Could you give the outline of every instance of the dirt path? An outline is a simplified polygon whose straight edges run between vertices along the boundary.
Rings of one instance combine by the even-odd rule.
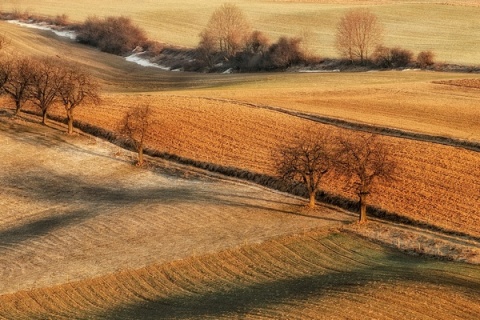
[[[209,100],[225,102],[253,108],[264,109],[285,114],[291,116],[324,124],[335,126],[339,128],[378,134],[394,137],[407,139],[438,144],[449,146],[462,148],[480,153],[480,142],[469,141],[458,139],[413,132],[387,127],[385,127],[344,120],[337,118],[327,117],[298,111],[290,110],[285,108],[273,106],[257,104],[237,100],[205,97],[196,97],[194,98]]]

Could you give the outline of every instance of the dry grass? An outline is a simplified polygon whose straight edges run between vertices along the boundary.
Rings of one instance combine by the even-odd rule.
[[[297,36],[307,29],[313,34],[311,46],[320,56],[336,56],[333,36],[338,19],[347,10],[358,5],[369,5],[386,26],[386,45],[391,46],[403,46],[416,52],[427,50],[435,51],[439,61],[473,64],[478,64],[478,56],[474,40],[480,37],[476,22],[480,9],[477,1],[419,1],[326,1],[253,1],[244,0],[236,2],[245,12],[255,28],[266,32],[273,40],[282,35]],[[223,0],[196,1],[192,0],[182,2],[170,0],[160,2],[149,1],[139,4],[134,0],[98,2],[94,0],[79,1],[69,1],[51,0],[47,1],[19,0],[2,1],[3,10],[31,11],[54,16],[65,13],[74,20],[83,20],[90,15],[129,15],[141,26],[147,30],[151,38],[171,44],[193,47],[198,43],[198,35],[207,22],[212,11],[224,2]]]

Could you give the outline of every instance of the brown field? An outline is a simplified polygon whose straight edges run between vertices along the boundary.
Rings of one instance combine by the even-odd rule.
[[[65,127],[51,121],[48,128],[37,125],[38,118],[28,115],[10,119],[12,104],[0,98],[0,188],[0,319],[153,319],[164,318],[187,319],[343,319],[348,318],[477,319],[480,312],[480,245],[480,153],[457,147],[386,135],[380,138],[393,147],[398,166],[395,182],[378,187],[371,199],[372,204],[388,211],[466,236],[447,234],[418,227],[375,221],[364,227],[355,226],[356,215],[324,204],[312,211],[303,208],[304,200],[245,182],[159,159],[148,158],[148,168],[132,167],[134,154],[81,132],[69,137],[61,132]],[[268,174],[275,174],[271,155],[279,143],[292,141],[308,128],[354,138],[359,132],[314,122],[282,111],[297,112],[480,143],[480,92],[476,85],[480,78],[477,74],[418,72],[395,72],[319,74],[244,74],[218,75],[165,72],[128,63],[123,58],[111,56],[53,36],[48,32],[27,30],[0,21],[0,33],[12,39],[6,54],[56,55],[81,63],[102,81],[103,101],[99,106],[85,105],[76,110],[76,119],[114,131],[126,109],[145,102],[154,108],[155,124],[149,135],[148,147],[196,160]],[[324,185],[326,191],[354,198],[337,179],[328,176]],[[392,246],[420,255],[434,255],[471,263],[450,262],[403,254]],[[62,107],[56,106],[50,113],[63,116]],[[110,6],[108,2],[99,6],[99,12]],[[16,1],[21,7],[28,2]]]
[[[35,32],[4,24],[4,29],[18,31],[17,44],[28,45],[31,51],[53,51],[77,61],[88,58],[86,65],[103,78],[108,93],[100,106],[85,106],[77,111],[77,119],[113,130],[127,108],[138,103],[148,103],[156,108],[157,124],[152,131],[149,146],[159,150],[198,160],[270,174],[274,173],[271,154],[279,142],[293,139],[306,125],[343,134],[356,134],[329,126],[317,124],[274,111],[246,106],[238,102],[246,102],[323,115],[359,122],[403,129],[408,131],[447,136],[476,142],[480,141],[479,112],[480,93],[477,89],[433,83],[433,81],[454,81],[467,78],[465,74],[418,72],[387,72],[348,74],[274,74],[242,75],[207,75],[165,72],[130,64],[118,57],[113,57],[79,46],[74,50],[66,43],[57,40],[44,44],[42,40],[30,40]],[[399,163],[397,180],[372,197],[372,204],[396,213],[451,230],[466,232],[476,236],[480,236],[478,209],[480,205],[480,163],[478,153],[452,147],[385,136],[385,141],[394,146],[396,159]],[[350,196],[338,183],[325,182],[325,190]],[[54,113],[63,114],[61,107]],[[479,77],[472,75],[472,82]],[[229,102],[218,98],[234,100]]]
[[[0,152],[3,168],[0,177],[2,182],[0,232],[0,319],[193,319],[245,317],[250,319],[293,318],[301,319],[391,317],[400,314],[415,318],[424,318],[434,314],[437,319],[449,319],[453,316],[474,320],[479,311],[480,270],[477,266],[411,256],[375,243],[355,234],[375,235],[376,239],[411,251],[437,255],[479,263],[478,241],[460,237],[434,235],[424,230],[408,230],[403,227],[377,222],[362,230],[348,226],[356,217],[341,210],[321,205],[315,210],[304,210],[300,199],[235,180],[230,180],[164,161],[151,159],[148,169],[131,166],[133,154],[93,137],[81,134],[72,136],[64,135],[62,126],[45,127],[35,124],[29,116],[14,120],[2,115],[0,119]],[[387,241],[385,237],[405,242],[401,245]]]

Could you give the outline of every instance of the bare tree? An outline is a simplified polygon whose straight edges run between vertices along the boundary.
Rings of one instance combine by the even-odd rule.
[[[200,35],[201,39],[197,48],[197,50],[201,58],[209,67],[213,67],[215,60],[215,56],[217,52],[215,35],[211,31],[206,29]]]
[[[344,138],[340,139],[341,150],[336,162],[338,166],[340,174],[345,175],[349,180],[349,186],[359,196],[360,209],[359,222],[364,224],[367,220],[366,210],[367,204],[367,197],[373,190],[377,182],[387,182],[393,180],[396,163],[390,156],[390,151],[388,146],[378,141],[377,136],[370,134],[364,134],[359,137],[354,139],[348,139]]]
[[[148,105],[144,105],[142,106],[137,106],[128,111],[123,118],[120,123],[120,133],[130,140],[138,154],[138,158],[137,165],[142,165],[144,161],[143,153],[145,141],[147,137],[148,131],[152,123],[152,108]]]
[[[322,178],[332,168],[332,154],[330,144],[330,140],[328,136],[317,136],[313,134],[309,134],[307,138],[299,140],[292,145],[284,146],[280,148],[275,156],[277,172],[284,180],[296,181],[304,183],[309,195],[309,207],[314,208],[317,193],[320,189],[320,185]]]
[[[29,97],[32,102],[41,109],[42,115],[42,124],[46,124],[47,112],[52,105],[59,100],[58,92],[59,84],[62,80],[63,67],[63,63],[57,61],[52,58],[47,58],[36,61],[36,66],[32,78],[32,88]]]
[[[7,83],[8,82],[10,77],[11,77],[12,69],[10,62],[7,60],[1,60],[0,63],[0,93],[5,93],[4,88]]]
[[[76,107],[86,102],[98,103],[100,99],[99,95],[98,84],[88,73],[76,66],[71,66],[63,68],[65,69],[61,73],[61,78],[57,83],[57,94],[67,113],[68,127],[68,134],[72,134],[73,132],[74,111]]]
[[[240,8],[233,4],[224,4],[214,11],[204,31],[201,35],[207,35],[215,40],[217,48],[220,52],[224,53],[226,58],[232,57],[238,50],[244,47],[250,32],[250,26],[246,18]]]
[[[294,64],[304,60],[305,57],[303,52],[301,46],[302,39],[298,38],[294,38],[280,37],[278,41],[270,46],[268,54],[271,65],[275,68],[287,68]]]
[[[256,30],[249,35],[249,36],[245,45],[245,51],[252,54],[264,54],[267,52],[270,45],[270,41],[267,35],[266,36],[263,32]]]
[[[340,54],[351,61],[358,60],[362,63],[369,57],[369,53],[376,47],[381,44],[383,35],[383,28],[379,22],[376,15],[371,12],[367,9],[354,9],[347,12],[340,20],[337,26],[335,45]]]
[[[10,72],[8,80],[4,86],[4,92],[14,101],[15,105],[15,116],[20,112],[23,105],[29,98],[29,93],[31,92],[33,83],[33,78],[35,70],[35,62],[31,58],[25,57],[14,59],[6,61],[10,68]]]

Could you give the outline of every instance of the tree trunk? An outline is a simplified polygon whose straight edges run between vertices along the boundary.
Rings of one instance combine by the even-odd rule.
[[[137,165],[139,166],[143,165],[144,160],[143,153],[143,146],[141,143],[140,145],[137,151],[138,151],[138,160]]]
[[[310,191],[309,198],[309,208],[313,208],[315,207],[316,193],[315,191],[311,192]]]
[[[47,109],[43,109],[45,110],[42,110],[42,124],[45,125],[46,125],[47,115]]]
[[[366,203],[368,193],[366,192],[362,192],[359,194],[360,202],[360,210],[359,223],[361,223],[362,224],[367,222],[367,211],[366,213],[367,205],[367,201]]]
[[[16,100],[15,103],[16,106],[15,115],[18,115],[21,109],[21,102],[20,100]]]
[[[73,132],[73,111],[72,109],[68,109],[67,112],[68,128],[68,134],[72,134]]]

